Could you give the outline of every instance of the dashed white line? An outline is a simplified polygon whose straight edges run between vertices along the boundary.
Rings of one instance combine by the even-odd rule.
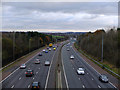
[[[30,85],[28,85],[28,88],[30,88]]]
[[[74,69],[74,68],[73,67],[73,69]]]
[[[84,88],[85,88],[84,84],[83,87]]]
[[[94,80],[93,77],[92,80]]]
[[[102,87],[98,85],[98,88],[100,88]]]
[[[36,74],[38,73],[37,71]]]
[[[21,80],[21,77],[18,79]]]
[[[40,68],[39,67],[39,69],[40,69]]]
[[[88,72],[87,74],[89,74]]]
[[[80,78],[79,79],[80,81]]]
[[[10,88],[14,88],[14,84],[13,86]]]
[[[33,79],[34,81],[34,78]]]

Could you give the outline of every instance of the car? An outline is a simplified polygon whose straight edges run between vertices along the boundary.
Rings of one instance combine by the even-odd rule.
[[[35,64],[40,64],[40,62],[41,61],[37,60],[36,59]]]
[[[70,59],[74,59],[74,56],[72,55],[71,54]]]
[[[24,65],[23,63],[20,67],[20,69],[25,69],[26,67],[25,63]]]
[[[45,61],[45,66],[50,66],[50,61]]]
[[[40,52],[38,56],[42,56],[42,52],[41,54]]]
[[[84,69],[85,71],[85,69],[81,67],[77,69],[77,74],[80,75],[84,75],[85,73]]]
[[[56,49],[57,48],[53,48],[54,52]]]
[[[49,51],[51,51],[51,48],[49,48]]]
[[[45,52],[46,53],[48,53],[47,49]]]
[[[27,78],[27,76],[33,76],[34,74],[33,70],[27,70],[25,73]]]
[[[36,58],[36,61],[40,61],[40,59],[38,58]]]
[[[31,87],[32,88],[40,88],[41,86],[40,87],[40,82],[32,82]]]
[[[43,53],[44,52],[47,50],[43,49]]]
[[[102,73],[99,77],[99,80],[102,82],[108,83],[108,81],[109,81],[107,76],[103,74]]]
[[[67,50],[68,51],[70,51],[69,47]]]

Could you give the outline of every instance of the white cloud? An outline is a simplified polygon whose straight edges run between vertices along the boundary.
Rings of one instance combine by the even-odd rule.
[[[12,29],[19,30],[17,29],[23,30],[28,29],[32,29],[36,30],[36,29],[52,30],[52,29],[58,31],[72,31],[70,30],[77,31],[86,31],[93,30],[99,28],[105,28],[109,26],[117,26],[117,9],[116,3],[30,3],[26,5],[26,3],[4,3],[3,6],[3,29],[5,30]],[[51,7],[52,6],[54,7]]]

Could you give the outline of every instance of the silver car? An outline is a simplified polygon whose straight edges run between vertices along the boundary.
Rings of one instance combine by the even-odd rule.
[[[77,74],[80,75],[84,75],[85,73],[84,68],[78,68],[77,70]]]
[[[45,66],[50,66],[50,61],[45,61]]]
[[[25,63],[24,65],[23,63],[20,67],[20,69],[25,69],[26,67]]]
[[[72,55],[71,54],[70,59],[74,59],[74,56]]]

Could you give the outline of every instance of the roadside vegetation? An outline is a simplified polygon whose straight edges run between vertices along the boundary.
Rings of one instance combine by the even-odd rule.
[[[3,32],[2,35],[2,66],[4,66],[17,59],[24,55],[28,54],[28,53],[33,51],[41,47],[48,45],[50,43],[54,43],[55,41],[55,39],[51,36],[53,35],[49,35],[36,32]]]
[[[78,42],[75,43],[75,47],[80,51],[88,55],[92,58],[100,63],[104,66],[115,72],[120,75],[120,58],[119,60],[120,52],[120,28],[116,29],[118,30],[112,29],[111,29],[106,32],[103,30],[96,30],[96,31],[92,33],[93,32],[87,32],[89,33],[82,34],[77,37]],[[103,61],[102,58],[102,39],[103,41]]]

